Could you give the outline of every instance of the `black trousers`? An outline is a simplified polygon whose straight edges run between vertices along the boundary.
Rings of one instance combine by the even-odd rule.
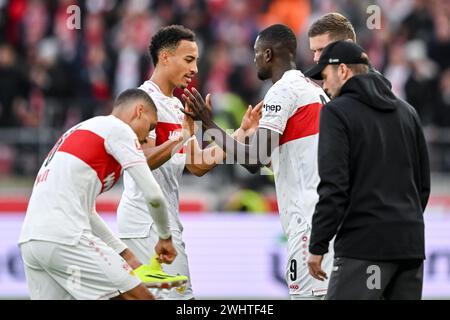
[[[334,258],[333,270],[331,274],[326,299],[331,300],[377,300],[381,299],[392,300],[420,300],[422,296],[423,274],[423,260],[374,261],[363,260],[341,257]]]

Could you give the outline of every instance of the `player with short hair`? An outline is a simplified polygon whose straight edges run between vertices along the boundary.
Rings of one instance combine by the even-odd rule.
[[[193,31],[180,25],[172,25],[160,29],[152,38],[149,49],[155,68],[151,77],[139,87],[151,96],[158,110],[158,120],[155,129],[151,131],[146,143],[142,145],[148,163],[168,202],[169,220],[174,243],[178,253],[177,257],[171,265],[164,266],[164,270],[171,274],[178,274],[189,276],[189,269],[188,260],[182,236],[183,227],[179,215],[179,187],[182,175],[185,168],[196,176],[202,176],[224,160],[225,153],[216,145],[202,150],[194,135],[194,124],[191,118],[184,115],[180,110],[183,106],[181,102],[173,93],[176,88],[186,88],[198,72],[197,63],[199,56],[198,49]],[[133,251],[141,261],[147,261],[153,254],[152,250],[157,240],[157,235],[154,223],[147,211],[141,191],[125,171],[124,178],[124,191],[118,209],[118,224],[119,236]],[[258,116],[261,106],[253,108],[249,107],[240,128],[234,135],[241,140],[246,134],[250,134],[256,128]],[[184,289],[161,294],[161,298],[174,299],[194,299],[191,282],[189,281]]]
[[[133,269],[142,274],[142,265],[124,243],[115,237],[95,210],[95,200],[98,195],[110,189],[117,182],[123,170],[143,193],[143,200],[157,226],[158,240],[155,249],[161,262],[170,263],[175,259],[176,251],[172,243],[168,220],[167,205],[161,190],[148,167],[140,145],[147,139],[149,131],[155,128],[157,120],[157,113],[153,101],[144,91],[137,89],[125,90],[116,100],[111,115],[95,117],[76,125],[62,135],[44,161],[37,175],[21,232],[19,242],[31,299],[100,299],[116,297],[127,299],[153,299],[152,295],[134,274]]]
[[[348,41],[356,43],[356,34],[353,26],[349,20],[342,14],[336,12],[332,12],[324,15],[312,24],[308,31],[310,49],[313,53],[313,59],[315,63],[318,63],[323,49],[331,43],[337,41]],[[392,86],[390,81],[386,78],[376,69],[369,63],[369,72],[377,75],[390,89]]]
[[[310,48],[314,55],[313,59],[316,64],[319,60],[321,53],[326,46],[332,42],[342,40],[352,41],[356,43],[356,34],[352,24],[346,17],[339,13],[335,12],[331,12],[324,15],[314,22],[309,29],[308,33]]]
[[[319,123],[319,116],[322,105],[329,101],[326,95],[321,88],[302,74],[297,68],[295,62],[297,43],[295,35],[286,25],[277,24],[269,27],[260,32],[255,42],[255,62],[259,79],[264,80],[270,79],[273,84],[264,98],[263,113],[259,126],[250,144],[244,145],[234,140],[213,122],[210,111],[209,101],[205,102],[198,92],[193,89],[193,94],[184,90],[190,111],[186,111],[190,116],[201,121],[205,130],[213,128],[218,134],[214,136],[215,142],[227,151],[227,157],[232,157],[251,172],[256,172],[259,168],[272,162],[274,172],[277,197],[282,226],[288,240],[288,261],[286,271],[286,279],[292,299],[321,299],[327,292],[327,281],[320,282],[309,275],[307,263],[309,241],[311,226],[311,219],[318,199],[317,188],[319,181],[317,162]],[[324,257],[324,268],[331,271],[332,252]]]

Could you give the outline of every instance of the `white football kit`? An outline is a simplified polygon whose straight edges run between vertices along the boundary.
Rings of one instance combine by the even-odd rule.
[[[93,228],[90,222],[90,215],[95,214],[95,200],[98,195],[110,189],[118,180],[122,171],[133,166],[146,164],[146,159],[141,149],[136,135],[128,125],[114,116],[110,115],[96,117],[83,122],[68,130],[58,141],[47,157],[39,171],[28,206],[19,241],[31,298],[36,299],[97,299],[113,297],[130,290],[140,284],[139,279],[132,274],[131,269],[121,256],[101,239],[93,234]]]
[[[119,237],[134,253],[142,263],[147,263],[154,254],[154,248],[158,240],[158,236],[156,232],[154,222],[148,213],[142,194],[133,179],[125,172],[124,177],[124,191],[118,209],[118,225]],[[164,271],[170,274],[177,274],[184,275],[190,278],[187,255],[182,237],[183,228],[179,215],[179,186],[185,166],[186,158],[183,148],[157,169],[151,170],[160,187],[167,202],[172,240],[178,254],[172,265],[162,264]],[[148,93],[154,102],[158,111],[158,121],[154,130],[150,132],[149,138],[156,140],[154,145],[158,146],[169,140],[178,138],[181,132],[184,115],[180,110],[183,106],[178,98],[165,96],[156,84],[149,79],[138,88]],[[185,288],[178,290],[172,290],[167,294],[162,293],[161,298],[172,299],[189,299],[193,298],[192,284],[189,280]]]
[[[264,99],[264,104],[259,127],[272,130],[280,134],[279,146],[274,151],[272,155],[272,163],[274,171],[277,199],[282,226],[288,240],[288,261],[286,271],[286,280],[288,284],[291,298],[303,298],[326,295],[328,281],[321,282],[309,275],[307,263],[309,242],[312,216],[318,199],[317,188],[319,182],[318,167],[318,143],[320,112],[322,105],[329,100],[321,88],[297,70],[288,70],[269,90]],[[333,253],[329,252],[324,257],[322,264],[324,270],[329,276],[331,272]]]

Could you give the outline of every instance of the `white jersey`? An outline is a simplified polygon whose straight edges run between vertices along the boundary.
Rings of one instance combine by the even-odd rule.
[[[95,117],[79,124],[67,131],[58,141],[47,157],[40,169],[34,185],[20,237],[19,244],[32,240],[40,240],[72,245],[77,245],[84,231],[92,231],[89,220],[89,215],[93,212],[96,198],[99,194],[108,190],[116,183],[124,169],[138,164],[147,163],[136,135],[130,126],[111,115]]]
[[[153,222],[146,205],[144,201],[143,195],[132,178],[125,171],[124,176],[124,191],[118,209],[118,229],[120,238],[140,238],[149,236],[150,229]],[[148,80],[141,85],[140,89],[148,93],[154,102],[158,111],[158,121],[154,130],[150,132],[149,137],[155,140],[157,147],[168,140],[177,139],[181,133],[182,123],[184,115],[180,110],[182,103],[177,97],[169,97],[163,94],[158,86],[152,81]],[[169,221],[170,230],[182,231],[182,225],[179,216],[179,187],[182,175],[185,165],[185,154],[183,148],[178,153],[173,155],[168,161],[158,168],[152,171],[153,175],[160,186],[168,205]]]
[[[317,187],[319,182],[318,167],[318,140],[320,111],[323,103],[327,102],[329,99],[320,87],[307,78],[299,70],[290,70],[284,73],[283,77],[270,88],[264,99],[263,114],[258,127],[269,129],[281,134],[279,145],[274,151],[272,157],[272,163],[274,172],[278,206],[283,229],[288,236],[304,231],[311,223],[311,218],[318,200]]]

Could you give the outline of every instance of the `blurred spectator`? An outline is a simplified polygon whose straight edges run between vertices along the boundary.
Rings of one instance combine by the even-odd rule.
[[[447,68],[442,74],[439,85],[438,89],[439,89],[437,94],[438,98],[436,99],[434,117],[434,122],[437,126],[441,127],[445,127],[450,129],[450,68]]]
[[[117,54],[115,66],[114,80],[114,95],[116,96],[121,92],[129,88],[137,87],[148,78],[149,74],[150,63],[147,51],[153,29],[150,22],[150,17],[145,11],[141,14],[130,11],[120,24],[115,43],[115,51]]]
[[[408,14],[401,24],[400,28],[400,32],[405,38],[409,40],[416,39],[420,39],[426,41],[431,38],[433,31],[433,24],[432,9],[430,5],[431,4],[430,0],[413,0],[413,7],[412,11]]]
[[[0,47],[0,127],[10,127],[21,126],[21,121],[15,109],[23,101],[27,99],[28,95],[28,88],[29,86],[26,78],[19,66],[14,48],[7,44],[2,44]]]
[[[435,26],[435,34],[430,42],[429,47],[430,56],[440,67],[443,70],[450,67],[450,9],[447,11],[436,11],[434,20]]]
[[[70,75],[63,64],[58,59],[59,50],[55,39],[47,38],[39,43],[35,56],[30,57],[30,80],[31,84],[30,101],[30,112],[33,116],[35,123],[28,123],[29,126],[37,126],[42,125],[52,127],[63,127],[65,123],[67,108],[67,102],[70,97],[71,87]]]
[[[415,107],[419,115],[422,120],[422,124],[428,124],[431,122],[435,104],[434,100],[437,94],[437,84],[438,68],[437,64],[428,58],[425,43],[421,40],[414,40],[407,43],[405,47],[405,53],[410,69],[409,75],[404,85],[406,99],[411,105]]]
[[[388,49],[388,63],[384,71],[384,75],[389,79],[392,85],[392,90],[399,98],[404,99],[406,95],[405,90],[405,84],[409,76],[410,71],[405,54],[404,44],[400,42],[396,42],[391,44],[391,45]]]

